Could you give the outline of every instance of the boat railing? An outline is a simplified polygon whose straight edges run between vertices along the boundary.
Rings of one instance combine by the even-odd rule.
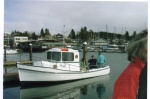
[[[65,65],[69,65],[69,68],[71,66],[75,67],[79,67],[79,64],[78,66],[76,65],[71,64],[71,62],[69,63],[70,62],[66,63],[64,62]]]
[[[66,61],[68,62],[63,61],[59,61],[59,62],[54,60],[50,60],[50,62],[55,63],[57,67],[59,65],[60,67],[68,67],[71,72],[71,68],[79,68],[79,64],[74,65],[76,64],[71,64],[74,62],[70,61]],[[62,64],[64,65],[60,65],[58,64]]]
[[[69,71],[72,71],[71,67],[74,68],[78,68],[78,72],[80,70],[80,66],[78,65],[74,65],[70,63],[65,63],[66,64],[64,66],[68,65],[69,69]]]
[[[93,65],[88,65],[88,69],[89,69],[102,68],[108,66],[107,63],[102,64],[104,65],[97,65],[99,64]]]

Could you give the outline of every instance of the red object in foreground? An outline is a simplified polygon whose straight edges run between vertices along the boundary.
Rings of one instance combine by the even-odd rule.
[[[128,66],[122,73],[115,83],[114,90],[113,99],[136,99],[137,89],[138,91],[139,80],[139,76],[143,67],[144,67],[144,63],[138,58],[136,58],[135,62],[131,62]]]

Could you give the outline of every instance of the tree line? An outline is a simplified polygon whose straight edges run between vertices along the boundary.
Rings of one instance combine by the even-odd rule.
[[[84,41],[92,40],[92,39],[96,40],[102,38],[107,40],[120,39],[118,40],[122,39],[126,39],[124,40],[129,41],[132,39],[137,35],[136,31],[135,31],[131,34],[133,35],[129,35],[129,32],[127,31],[123,34],[112,33],[104,31],[96,32],[92,31],[94,30],[89,30],[88,32],[86,25],[85,27],[81,27],[80,31],[76,32],[72,28],[68,36],[67,37],[67,38],[72,39],[79,39],[83,42]],[[15,31],[17,30],[13,31],[12,30],[11,36],[27,36],[29,39],[36,40],[39,38],[37,37],[43,37],[43,38],[47,36],[51,36],[51,34],[49,30],[50,29],[45,28],[47,29],[43,29],[43,27],[40,32],[40,34],[38,34],[34,32],[30,32],[26,31],[25,32]],[[142,30],[144,31],[140,31],[143,32],[147,32],[147,30]],[[57,33],[60,34],[62,33]]]

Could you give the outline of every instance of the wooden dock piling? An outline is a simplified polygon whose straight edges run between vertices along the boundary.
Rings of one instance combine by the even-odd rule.
[[[29,47],[30,45],[29,57],[30,57],[30,61],[32,61],[32,44],[30,42]]]
[[[6,45],[4,45],[4,60],[6,63]]]

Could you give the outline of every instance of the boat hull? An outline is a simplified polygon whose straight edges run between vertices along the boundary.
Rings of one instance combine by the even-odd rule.
[[[54,82],[59,82],[68,81],[84,79],[98,76],[105,75],[109,74],[110,70],[110,67],[108,66],[102,67],[104,68],[92,69],[90,70],[85,72],[77,71],[72,71],[62,70],[50,68],[34,66],[29,66],[17,64],[18,69],[19,73],[19,78],[21,82],[41,82],[39,81],[44,82],[42,81],[47,82],[47,81]]]

